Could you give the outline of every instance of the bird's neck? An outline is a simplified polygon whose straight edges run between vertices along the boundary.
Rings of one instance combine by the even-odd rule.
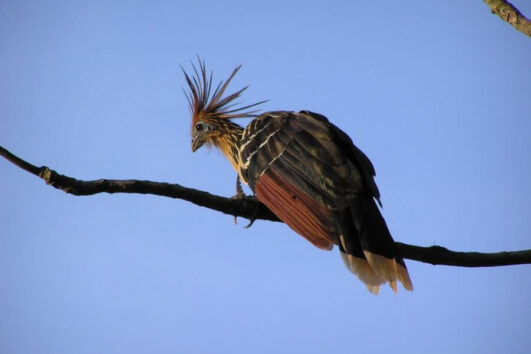
[[[228,121],[223,122],[223,127],[221,128],[222,134],[216,139],[215,144],[229,160],[236,171],[238,171],[239,155],[239,150],[241,138],[243,132],[243,128],[237,124],[227,120]]]

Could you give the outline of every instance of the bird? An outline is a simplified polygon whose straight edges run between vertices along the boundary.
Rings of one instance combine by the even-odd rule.
[[[191,116],[191,146],[193,153],[203,146],[217,147],[229,161],[237,173],[237,192],[241,194],[240,180],[250,187],[256,198],[294,231],[320,249],[331,250],[336,245],[346,267],[360,279],[371,293],[378,294],[382,284],[387,283],[396,294],[398,281],[407,290],[411,291],[413,287],[406,265],[397,248],[379,208],[381,204],[379,190],[374,180],[375,170],[370,160],[352,141],[348,135],[332,123],[323,115],[309,111],[271,111],[258,114],[256,107],[266,101],[245,105],[236,102],[248,86],[225,95],[229,85],[242,66],[237,66],[226,80],[213,87],[213,72],[207,73],[205,62],[198,58],[198,65],[192,63],[193,72],[188,73],[181,67],[188,88],[184,90],[188,103]],[[244,127],[233,121],[239,118],[251,118],[250,122]]]

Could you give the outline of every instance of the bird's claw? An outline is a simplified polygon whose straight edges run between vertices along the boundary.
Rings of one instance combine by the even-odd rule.
[[[253,225],[257,218],[259,210],[259,209],[258,205],[253,213],[253,214],[249,220],[251,221],[243,228],[249,229],[247,228],[249,228]]]
[[[253,225],[256,220],[260,210],[260,205],[258,205],[253,212],[253,213],[249,219],[251,221],[243,228],[249,228]],[[254,197],[243,194],[244,195],[236,195],[230,198],[233,199],[255,199]],[[236,215],[234,215],[234,222],[236,225],[238,224]]]

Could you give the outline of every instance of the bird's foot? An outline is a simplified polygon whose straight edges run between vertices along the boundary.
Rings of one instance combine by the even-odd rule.
[[[230,198],[232,199],[242,199],[247,197],[243,190],[239,176],[237,174],[236,183],[236,195]],[[238,216],[234,215],[234,222],[237,226],[237,217]]]

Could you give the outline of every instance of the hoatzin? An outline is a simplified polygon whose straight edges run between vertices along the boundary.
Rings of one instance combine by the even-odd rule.
[[[204,145],[215,146],[227,157],[238,174],[237,188],[240,192],[239,179],[247,184],[259,200],[292,229],[320,249],[330,250],[336,245],[345,264],[366,286],[371,293],[377,294],[381,284],[388,282],[393,290],[397,291],[397,279],[408,290],[412,290],[412,284],[405,263],[396,250],[395,244],[376,203],[381,205],[379,191],[374,181],[375,171],[372,164],[365,154],[355,146],[347,134],[331,123],[325,116],[308,111],[295,112],[285,111],[273,111],[257,115],[255,111],[249,109],[265,101],[241,107],[235,101],[247,87],[223,97],[228,85],[241,67],[236,68],[225,82],[220,82],[212,93],[212,73],[207,75],[204,62],[199,59],[199,68],[193,65],[194,75],[189,75],[183,70],[189,89],[186,93],[192,117],[192,150],[195,151]],[[255,118],[244,128],[233,122],[232,118]]]

